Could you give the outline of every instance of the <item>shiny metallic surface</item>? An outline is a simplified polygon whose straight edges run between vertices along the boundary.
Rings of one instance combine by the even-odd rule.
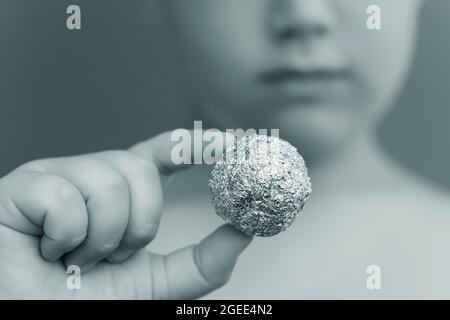
[[[304,160],[295,147],[278,138],[261,135],[252,135],[240,138],[226,150],[221,160],[216,163],[211,173],[211,177],[209,182],[211,193],[212,202],[217,214],[229,223],[246,234],[265,237],[273,236],[287,229],[302,211],[303,207],[311,192],[311,183]]]

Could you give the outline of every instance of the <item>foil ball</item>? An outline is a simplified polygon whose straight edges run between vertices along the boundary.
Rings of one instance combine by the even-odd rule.
[[[220,159],[213,168],[209,182],[212,202],[217,214],[234,227],[248,235],[267,237],[273,236],[287,229],[302,211],[303,207],[311,192],[311,183],[303,157],[298,153],[296,148],[287,142],[276,137],[255,134],[237,139],[234,144],[228,147]]]

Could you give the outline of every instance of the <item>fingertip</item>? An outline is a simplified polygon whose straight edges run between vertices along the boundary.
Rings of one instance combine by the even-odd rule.
[[[221,245],[226,244],[223,249],[229,249],[230,253],[233,253],[238,256],[242,251],[246,249],[253,239],[253,237],[246,234],[229,224],[224,224],[215,231],[209,236],[202,241],[212,241],[217,242],[217,245]]]
[[[79,268],[81,273],[86,273],[90,271],[97,263],[96,262],[83,264],[78,263],[71,258],[67,256],[65,256],[63,261],[64,265],[66,268],[67,269],[72,266],[75,266]]]
[[[252,237],[247,235],[236,229],[230,225],[223,225],[205,239],[196,247],[194,255],[197,264],[200,271],[207,281],[213,285],[220,286],[227,282],[241,253],[245,250],[252,241]]]
[[[48,262],[54,262],[61,258],[62,254],[57,252],[51,252],[51,251],[47,249],[47,247],[41,245],[40,249],[41,255],[44,260]]]
[[[119,249],[110,256],[106,258],[107,261],[111,263],[120,263],[126,261],[134,252],[133,250],[129,249]]]
[[[56,240],[51,238],[46,235],[43,235],[40,242],[40,249],[41,255],[46,261],[53,262],[59,259],[65,254],[76,248],[84,240],[84,236],[79,237],[69,240],[61,239],[63,240]]]

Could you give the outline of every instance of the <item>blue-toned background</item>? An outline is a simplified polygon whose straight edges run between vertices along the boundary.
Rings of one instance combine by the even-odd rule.
[[[183,125],[179,95],[171,80],[176,75],[164,58],[164,35],[148,19],[144,0],[75,1],[83,8],[83,32],[68,32],[65,27],[65,8],[74,2],[59,0],[0,0],[0,177],[22,163],[38,158],[76,154],[112,148],[124,148],[163,130]],[[450,35],[450,0],[429,0],[425,7],[417,60],[409,81],[393,112],[380,129],[380,137],[390,154],[412,170],[441,185],[450,188],[450,107]]]

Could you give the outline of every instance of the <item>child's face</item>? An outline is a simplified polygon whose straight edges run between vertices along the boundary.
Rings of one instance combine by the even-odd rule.
[[[415,38],[419,0],[380,0],[382,29],[378,31],[369,31],[366,25],[367,16],[366,9],[374,2],[370,0],[173,0],[166,1],[170,21],[174,27],[176,42],[180,53],[182,70],[192,98],[202,117],[223,128],[248,128],[263,129],[279,128],[281,136],[299,147],[307,158],[322,157],[337,149],[364,128],[370,128],[384,112],[402,83],[411,60]]]

